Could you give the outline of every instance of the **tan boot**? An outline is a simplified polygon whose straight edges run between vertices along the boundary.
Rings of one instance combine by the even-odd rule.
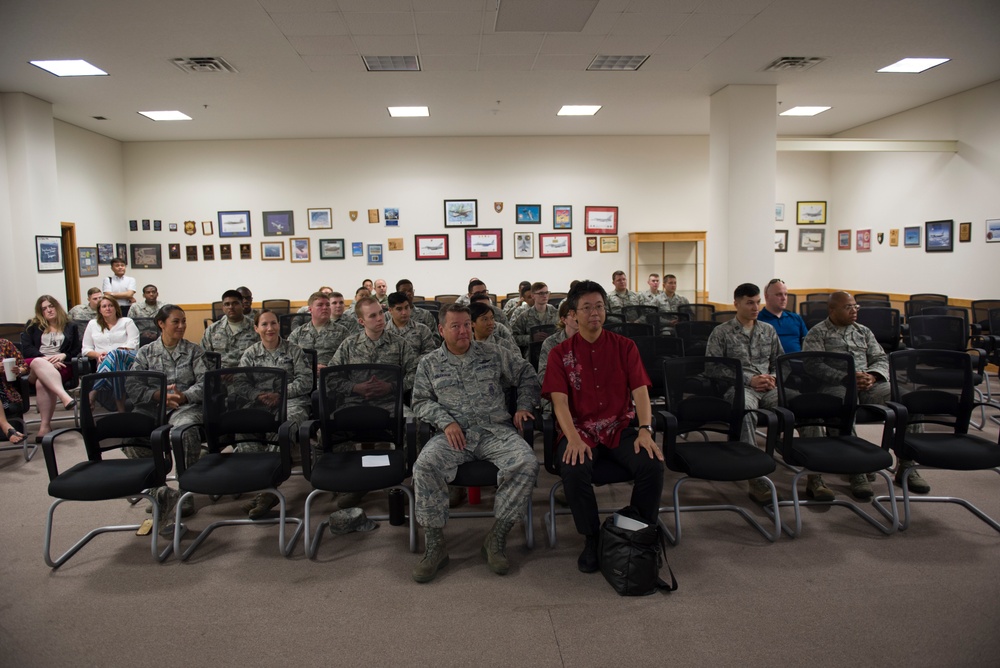
[[[437,572],[446,566],[449,560],[443,534],[443,529],[437,528],[425,528],[425,553],[422,559],[414,568],[412,572],[413,579],[419,583],[425,583],[430,581],[435,577]]]
[[[508,522],[502,522],[498,520],[487,535],[481,550],[482,554],[487,560],[490,570],[499,575],[505,575],[509,570],[509,562],[505,554],[506,538],[514,523]]]

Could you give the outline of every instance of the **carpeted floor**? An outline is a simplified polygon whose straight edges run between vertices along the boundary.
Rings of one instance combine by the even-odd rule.
[[[99,536],[59,570],[51,571],[42,561],[43,526],[50,500],[42,454],[26,464],[17,452],[0,452],[0,506],[5,510],[0,530],[0,665],[13,667],[179,665],[208,666],[509,665],[514,666],[813,665],[888,666],[1000,666],[1000,534],[955,505],[916,505],[911,529],[885,537],[842,507],[805,510],[802,537],[769,543],[731,512],[685,514],[683,542],[667,551],[680,585],[678,592],[641,598],[619,598],[599,574],[581,575],[574,564],[582,543],[568,515],[558,517],[559,546],[548,548],[541,520],[553,478],[542,471],[534,497],[536,548],[528,551],[519,527],[512,533],[508,550],[514,568],[505,578],[490,573],[478,551],[491,519],[453,520],[445,530],[452,562],[431,584],[415,585],[409,572],[420,556],[408,552],[405,528],[384,523],[374,532],[324,538],[316,561],[305,559],[301,542],[289,560],[278,554],[276,526],[232,527],[218,529],[187,563],[152,561],[148,539],[121,532]],[[112,502],[65,504],[57,510],[54,549],[61,550],[94,525],[143,521],[144,507]],[[960,494],[1000,518],[1000,476],[992,472],[959,473],[925,471],[935,494]],[[735,484],[688,484],[685,499],[712,501],[721,498],[752,507],[743,490]],[[239,501],[228,498],[215,503],[198,498],[198,513],[188,521],[196,530],[215,518],[240,516]],[[293,514],[301,513],[308,486],[297,476],[283,486]],[[620,484],[600,491],[603,506],[626,505],[630,488]],[[65,468],[82,457],[82,442],[75,440],[58,448]],[[363,505],[372,514],[386,512],[385,494],[369,494]],[[780,468],[773,478],[787,496],[791,475]],[[848,495],[846,482],[835,477],[827,481],[842,496]],[[998,427],[992,423],[982,435],[996,440]],[[665,503],[676,477],[668,472]]]

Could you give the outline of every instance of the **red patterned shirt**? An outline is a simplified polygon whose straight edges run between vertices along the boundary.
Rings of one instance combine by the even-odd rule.
[[[635,343],[627,338],[604,330],[593,344],[577,334],[554,347],[548,357],[542,393],[547,399],[554,392],[567,394],[574,425],[587,445],[593,447],[602,444],[610,448],[618,447],[621,433],[635,416],[631,393],[635,388],[651,385]]]

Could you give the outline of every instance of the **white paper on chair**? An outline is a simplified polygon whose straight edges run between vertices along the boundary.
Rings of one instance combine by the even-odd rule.
[[[377,467],[386,467],[390,465],[389,456],[387,455],[367,455],[362,457],[362,468]]]
[[[630,518],[617,513],[614,513],[614,525],[619,528],[632,531],[637,531],[645,528],[649,526],[648,524]]]

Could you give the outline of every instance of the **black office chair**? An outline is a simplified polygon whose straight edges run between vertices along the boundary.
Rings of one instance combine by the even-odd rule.
[[[724,510],[735,512],[772,543],[779,537],[782,529],[776,489],[768,476],[775,471],[774,447],[780,428],[777,417],[773,412],[761,409],[753,411],[758,416],[758,425],[766,429],[765,451],[740,441],[740,433],[745,414],[742,367],[738,360],[729,358],[697,357],[685,357],[665,360],[662,365],[666,386],[666,410],[660,414],[665,426],[663,441],[666,468],[685,476],[676,481],[673,489],[674,537],[675,545],[681,540],[681,513]],[[771,490],[774,528],[773,534],[764,528],[744,507],[730,504],[681,506],[680,491],[683,484],[692,480],[721,481],[741,481],[762,478]],[[712,432],[725,435],[724,440],[677,440],[693,432]]]
[[[860,303],[861,300],[867,300],[881,302],[890,302],[891,300],[889,293],[874,293],[860,292],[853,295],[856,301]]]
[[[827,318],[829,314],[828,305],[828,301],[824,300],[808,300],[798,304],[799,314],[803,319],[808,329],[810,329]]]
[[[537,325],[531,327],[529,331],[529,361],[536,370],[539,368],[539,357],[544,341],[535,341],[535,334],[541,332],[549,336],[555,333],[556,329],[556,325]]]
[[[828,301],[831,294],[830,292],[814,292],[812,293],[807,293],[805,297],[805,301]]]
[[[217,321],[224,316],[224,314],[221,301],[216,301],[211,303],[211,318],[202,320],[205,330],[213,322]]]
[[[879,300],[867,299],[859,300],[855,299],[855,302],[862,308],[891,308],[891,302],[886,300]]]
[[[440,295],[434,295],[433,301],[437,302],[442,305],[450,303],[454,303],[462,295],[454,294],[442,294]]]
[[[154,318],[132,318],[139,332],[139,348],[143,347],[160,338],[161,332]]]
[[[711,321],[712,315],[715,311],[715,306],[708,304],[683,304],[678,307],[678,312],[688,314],[691,321]]]
[[[277,487],[291,476],[291,450],[296,434],[292,433],[293,424],[286,422],[287,380],[285,370],[267,367],[241,367],[207,371],[204,383],[204,426],[208,451],[188,469],[185,465],[183,433],[195,425],[172,431],[171,439],[181,496],[177,501],[173,543],[174,551],[185,561],[213,531],[221,526],[279,524],[279,550],[285,557],[289,556],[302,529],[302,519],[287,517],[285,497]],[[182,502],[194,493],[216,497],[268,491],[279,500],[279,517],[267,519],[233,519],[217,521],[205,527],[185,552],[181,553],[181,538],[185,531],[181,523]],[[240,452],[240,446],[248,443],[267,444],[269,452]],[[297,525],[293,535],[286,540],[286,522]]]
[[[291,304],[289,299],[267,299],[261,301],[261,310],[267,309],[273,312],[278,316],[291,313]]]
[[[787,298],[786,306],[786,310],[797,313],[797,295],[793,293],[788,293]]]
[[[626,322],[631,323],[642,323],[647,324],[653,327],[654,333],[659,333],[664,324],[661,320],[661,312],[657,306],[632,305],[626,306],[622,309],[622,314]]]
[[[704,356],[706,351],[707,343],[712,331],[719,323],[712,321],[680,321],[675,327],[677,337],[681,339],[684,343],[685,356]]]
[[[653,336],[658,332],[652,326],[644,323],[636,322],[609,323],[606,321],[603,327],[607,331],[615,333],[628,338],[633,338],[643,336]]]
[[[902,348],[900,316],[899,310],[885,307],[862,307],[857,313],[857,322],[869,328],[884,351],[888,354]]]
[[[416,551],[417,547],[413,491],[404,482],[410,475],[416,456],[415,439],[407,439],[403,411],[403,374],[400,366],[371,364],[326,367],[321,371],[319,385],[319,419],[300,424],[298,439],[303,466],[303,475],[314,488],[305,501],[304,524],[306,556],[313,559],[329,520],[323,520],[311,534],[313,500],[319,495],[328,492],[367,492],[384,489],[402,491],[408,499],[410,552]],[[365,399],[351,391],[354,383],[376,377],[392,388],[390,394],[377,399]],[[361,450],[345,447],[363,443],[375,444],[375,449]],[[313,453],[312,439],[319,434],[319,449]],[[368,465],[381,458],[379,465]],[[372,515],[371,519],[389,519]]]
[[[985,300],[975,300],[971,302],[972,315],[972,319],[974,323],[979,325],[984,334],[1000,335],[1000,330],[991,328],[990,311],[994,309],[1000,309],[1000,299],[987,299]]]
[[[152,504],[151,554],[159,561],[163,561],[173,549],[170,545],[161,552],[158,546],[160,521],[159,506],[148,490],[164,486],[171,465],[166,443],[171,426],[166,423],[166,396],[167,378],[163,373],[144,371],[124,371],[102,374],[88,374],[81,379],[80,414],[81,427],[60,429],[49,433],[42,439],[42,448],[50,481],[47,493],[56,499],[49,508],[46,522],[43,554],[46,565],[57,569],[93,538],[101,533],[123,531],[138,531],[142,524],[103,526],[92,530],[56,559],[51,557],[51,538],[55,508],[67,501],[100,501],[124,498],[147,498]],[[120,410],[108,411],[90,401],[96,383],[122,382],[130,397],[149,396],[141,411],[135,410],[134,401]],[[74,432],[82,433],[87,459],[64,471],[59,470],[55,447],[56,441]],[[148,439],[152,457],[136,459],[104,457],[111,451],[124,447],[123,439]],[[156,392],[160,398],[156,401],[150,399]]]
[[[947,300],[943,301],[938,299],[916,299],[912,298],[904,303],[904,313],[907,323],[911,317],[921,315],[924,308],[939,306],[947,306]]]
[[[724,322],[727,322],[735,318],[737,313],[735,310],[729,310],[725,311],[717,311],[712,314],[712,321],[720,324]]]
[[[279,334],[282,339],[287,339],[290,334],[298,327],[311,321],[311,315],[308,312],[304,313],[289,313],[278,315],[279,325]]]
[[[652,384],[648,391],[651,399],[662,399],[665,395],[665,387],[662,364],[664,360],[684,356],[684,343],[679,337],[658,335],[654,336],[639,336],[632,339],[638,349],[641,360]]]
[[[972,316],[969,308],[957,306],[935,306],[931,307],[924,307],[921,311],[919,315],[948,315],[962,318],[965,323],[966,329],[969,338],[975,337],[981,335],[983,330],[982,326],[977,323],[971,321]]]
[[[936,293],[916,293],[910,295],[910,301],[932,301],[947,305],[949,298],[947,295]]]
[[[915,465],[901,472],[903,509],[902,530],[909,528],[911,516],[911,502],[954,503],[963,506],[999,533],[1000,524],[964,498],[940,496],[912,497],[909,492],[908,475],[911,469],[934,468],[958,471],[992,471],[1000,474],[1000,444],[969,434],[968,429],[974,407],[973,361],[966,352],[935,350],[905,350],[890,354],[890,370],[893,402],[889,405],[899,416],[893,449],[900,460],[914,461]],[[916,433],[907,432],[906,426],[914,423],[944,426],[948,431],[937,429]],[[891,497],[876,497],[877,507],[888,516],[884,503],[888,501],[895,511],[895,499]],[[914,379],[914,371],[919,371],[918,378]],[[939,384],[935,379],[945,379]]]
[[[777,447],[786,466],[795,472],[792,483],[792,501],[780,501],[778,506],[792,506],[795,516],[795,530],[783,525],[785,531],[793,538],[801,534],[801,505],[845,506],[885,534],[894,533],[899,525],[892,479],[886,471],[893,463],[890,449],[894,433],[895,418],[893,412],[883,406],[865,405],[865,411],[870,420],[877,416],[884,422],[881,444],[876,445],[852,434],[858,409],[854,358],[848,354],[818,351],[796,353],[780,356],[777,361],[777,374],[779,406],[774,410],[782,421],[783,434]],[[884,525],[854,502],[837,498],[831,501],[800,500],[798,486],[800,478],[808,473],[856,475],[874,473],[883,478],[888,487],[892,511],[889,525]],[[802,436],[795,433],[809,427],[826,431],[825,435]]]

